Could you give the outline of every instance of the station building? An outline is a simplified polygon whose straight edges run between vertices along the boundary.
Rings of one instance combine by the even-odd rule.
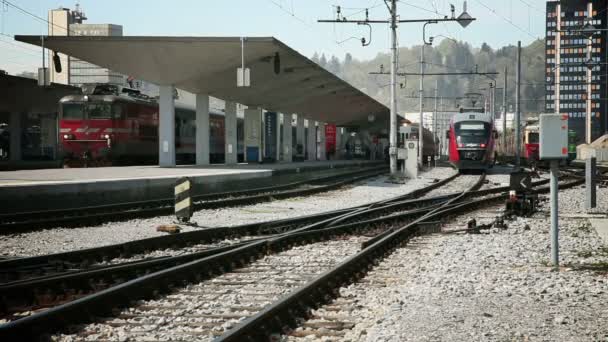
[[[0,73],[0,169],[52,167],[58,166],[57,156],[58,152],[58,113],[59,99],[67,95],[80,93],[80,88],[66,85],[53,83],[46,87],[40,87],[35,79],[21,77]]]

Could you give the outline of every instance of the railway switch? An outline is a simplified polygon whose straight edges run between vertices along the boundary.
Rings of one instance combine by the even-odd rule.
[[[531,192],[531,180],[530,173],[521,171],[510,173],[510,189],[509,196],[506,202],[506,212],[511,215],[522,216],[529,216],[535,212],[538,205],[538,197],[536,193]]]

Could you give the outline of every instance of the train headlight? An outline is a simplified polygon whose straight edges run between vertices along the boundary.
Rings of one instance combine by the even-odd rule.
[[[102,138],[106,139],[110,139],[110,135],[108,134],[106,134],[102,136],[104,137]]]
[[[71,137],[67,134],[64,134],[63,137],[66,141],[67,140]]]

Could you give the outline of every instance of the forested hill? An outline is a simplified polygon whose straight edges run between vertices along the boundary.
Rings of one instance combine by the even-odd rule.
[[[473,71],[476,67],[479,72],[498,72],[498,87],[502,88],[504,66],[508,66],[508,106],[513,109],[515,98],[515,78],[517,47],[512,45],[495,49],[484,43],[480,48],[473,48],[469,44],[444,39],[438,46],[425,46],[426,72],[448,72]],[[390,71],[390,53],[381,53],[371,60],[362,61],[355,59],[348,53],[341,59],[335,56],[328,57],[315,53],[312,59],[327,69],[388,106],[390,94],[389,75],[369,75],[368,72],[378,72],[383,64],[385,73]],[[522,72],[521,103],[523,112],[538,112],[543,110],[545,89],[544,70],[544,40],[536,40],[531,44],[522,48]],[[462,96],[468,92],[484,93],[489,86],[489,79],[483,76],[424,76],[425,96],[434,96],[435,81],[438,80],[439,95],[447,98],[443,101],[446,109],[454,109],[457,99],[449,99]],[[418,98],[419,76],[400,76],[397,81],[401,85],[398,89],[398,104],[399,112],[418,111]],[[409,48],[399,48],[399,72],[420,72],[420,45]],[[433,109],[433,99],[425,99],[425,107],[429,110]],[[497,109],[502,102],[502,90],[497,90]]]

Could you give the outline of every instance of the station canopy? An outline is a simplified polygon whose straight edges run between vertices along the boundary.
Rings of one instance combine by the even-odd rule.
[[[285,113],[297,113],[309,119],[345,126],[370,126],[369,120],[373,119],[375,125],[388,126],[388,108],[273,37],[245,37],[243,55],[240,37],[164,37],[142,36],[45,36],[44,47],[112,70],[160,85],[171,85],[192,93],[202,93],[254,107]],[[242,54],[244,57],[245,67],[250,69],[251,87],[237,87],[237,69],[242,63]],[[14,36],[17,41],[42,46],[42,36],[22,36]]]

